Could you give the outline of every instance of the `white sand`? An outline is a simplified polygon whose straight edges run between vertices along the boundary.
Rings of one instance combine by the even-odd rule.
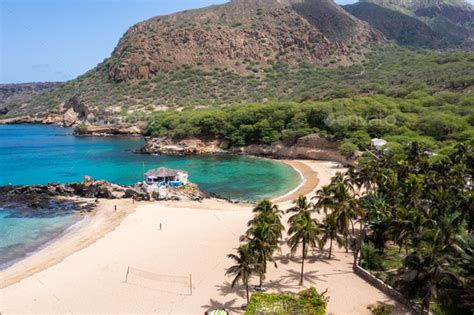
[[[90,220],[95,224],[89,224],[64,240],[60,240],[36,255],[0,273],[1,284],[11,284],[0,291],[0,313],[147,313],[202,314],[208,309],[223,306],[236,314],[245,301],[242,285],[230,290],[231,278],[223,275],[232,262],[226,257],[239,243],[238,238],[246,230],[246,223],[251,217],[251,206],[237,205],[217,200],[207,200],[202,203],[190,202],[145,203],[134,211],[130,201],[108,201],[102,204],[99,213]],[[337,314],[368,314],[367,306],[378,302],[394,304],[388,297],[352,273],[352,255],[337,249],[333,260],[322,259],[317,251],[307,260],[305,286],[316,286],[320,291],[328,289],[329,303],[327,312]],[[269,289],[277,291],[299,291],[298,281],[300,267],[298,254],[294,260],[288,254],[288,247],[284,245],[278,257],[278,269],[269,266],[266,282]],[[179,295],[167,291],[179,291],[188,294],[188,282],[174,283],[163,281],[148,281],[132,273],[129,277],[129,283],[123,283],[128,266],[158,274],[179,275],[192,274],[193,295]],[[339,168],[333,162],[299,161],[318,172],[319,183],[324,185]],[[298,193],[306,193],[314,189],[315,181],[307,180]],[[119,213],[113,213],[112,202],[119,204]],[[307,167],[302,172],[307,177],[314,176]],[[287,207],[292,203],[283,198],[281,208]],[[257,284],[257,277],[251,283]],[[291,163],[296,167],[301,164]],[[163,229],[158,229],[161,222]]]

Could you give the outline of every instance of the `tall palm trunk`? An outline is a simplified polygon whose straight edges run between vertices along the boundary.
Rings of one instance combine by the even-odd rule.
[[[306,256],[305,258],[306,247],[306,243],[307,242],[303,241],[302,248],[302,257],[301,272],[300,281],[299,285],[302,286],[303,284],[304,267],[304,263]]]
[[[361,251],[362,245],[365,239],[365,229],[362,229],[359,235],[355,240],[355,247],[353,251],[354,258],[353,263],[353,268],[355,269],[357,265],[358,257],[360,261],[359,255],[360,256],[362,256]]]
[[[345,238],[345,244],[346,242],[345,250],[347,254],[348,252],[349,246],[350,246],[349,242],[348,235],[346,232],[344,236]]]
[[[247,305],[249,302],[249,291],[248,282],[247,280],[245,284],[246,290],[246,295]]]
[[[263,280],[265,273],[266,275],[266,263],[267,259],[265,254],[264,254],[262,259],[264,260],[261,263],[261,272],[259,274],[259,285],[261,288],[263,284]]]
[[[333,240],[331,236],[330,240],[330,244],[329,253],[328,259],[331,259],[332,252]]]

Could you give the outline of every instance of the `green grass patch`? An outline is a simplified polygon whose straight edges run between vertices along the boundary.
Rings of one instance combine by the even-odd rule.
[[[259,292],[253,292],[245,313],[246,315],[261,314],[273,314],[277,315],[296,314],[304,314],[321,315],[326,314],[326,308],[328,300],[324,293],[319,294],[315,288],[311,288],[295,294],[288,294],[280,293],[270,294]]]

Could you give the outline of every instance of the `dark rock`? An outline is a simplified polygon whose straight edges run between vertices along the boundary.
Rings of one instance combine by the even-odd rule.
[[[72,108],[75,113],[77,113],[79,121],[80,120],[86,120],[88,115],[89,115],[90,111],[88,107],[83,100],[82,100],[76,95],[67,100],[64,104],[64,110],[66,111],[71,108]]]
[[[52,202],[57,204],[63,202],[65,197],[79,197],[91,199],[95,199],[94,202],[87,201],[84,205],[75,200],[75,209],[81,211],[90,211],[97,202],[98,199],[122,199],[120,198],[133,199],[139,201],[145,201],[153,199],[158,200],[190,200],[199,201],[210,196],[197,188],[197,186],[190,184],[184,188],[169,189],[166,195],[161,196],[156,193],[148,193],[142,183],[140,183],[130,186],[124,186],[115,184],[102,180],[95,180],[90,177],[85,177],[85,181],[66,184],[50,183],[46,185],[16,186],[0,186],[0,206],[5,205],[23,206],[32,209],[47,209],[51,207]]]
[[[123,198],[130,198],[139,201],[143,201],[150,200],[150,198],[149,194],[144,191],[132,188],[128,188],[125,192]]]

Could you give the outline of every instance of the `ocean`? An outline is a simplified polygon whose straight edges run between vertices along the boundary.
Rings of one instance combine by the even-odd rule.
[[[141,137],[79,137],[71,136],[71,129],[47,125],[0,125],[0,185],[20,185],[43,184],[51,182],[64,183],[82,180],[85,175],[115,183],[128,185],[141,181],[146,170],[161,166],[188,171],[192,182],[197,184],[201,189],[235,200],[246,201],[256,201],[281,195],[297,186],[300,179],[299,174],[288,165],[270,160],[251,157],[226,155],[218,156],[190,156],[178,157],[146,155],[133,153],[145,142]],[[0,208],[0,269],[38,249],[59,236],[80,220],[80,216],[69,209],[60,208],[47,211],[34,211]]]

